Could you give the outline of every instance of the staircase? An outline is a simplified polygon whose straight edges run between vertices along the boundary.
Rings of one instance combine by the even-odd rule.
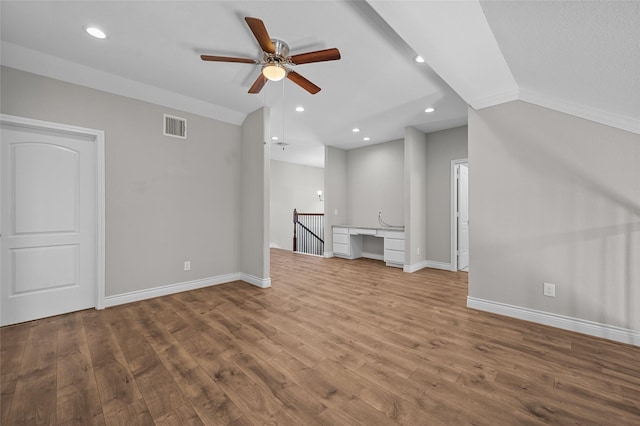
[[[324,213],[300,213],[294,208],[293,215],[294,230],[293,241],[293,252],[301,253],[319,256],[323,256],[324,252]]]

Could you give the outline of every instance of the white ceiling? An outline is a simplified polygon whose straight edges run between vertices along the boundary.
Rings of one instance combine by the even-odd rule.
[[[124,1],[1,1],[1,64],[238,124],[251,112],[265,105],[272,109],[272,133],[289,144],[284,151],[275,145],[271,155],[275,159],[322,166],[325,144],[346,149],[403,138],[405,126],[413,126],[427,133],[466,124],[468,104],[478,109],[517,98],[640,133],[640,6],[639,2],[443,1]],[[288,81],[284,84],[269,82],[259,96],[246,93],[260,71],[257,65],[200,61],[200,53],[259,58],[260,50],[244,20],[245,15],[263,19],[271,37],[287,41],[293,54],[333,47],[341,49],[341,61],[300,65],[294,69],[323,89],[314,96]],[[109,35],[106,40],[93,39],[82,30],[87,25],[99,26]],[[419,52],[428,63],[418,65],[412,59]],[[428,105],[437,108],[433,114],[423,112]],[[297,105],[305,106],[305,113],[294,112]],[[359,127],[362,132],[352,133],[352,127]]]

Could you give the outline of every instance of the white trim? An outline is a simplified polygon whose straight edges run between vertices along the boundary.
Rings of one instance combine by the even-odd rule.
[[[529,90],[524,89],[520,91],[519,99],[523,101],[564,113],[588,120],[616,128],[637,134],[640,134],[640,120],[637,118],[624,116],[593,108],[583,105],[556,98],[545,94]]]
[[[140,290],[106,297],[106,303],[105,307],[110,307],[139,301],[173,294],[177,293],[221,284],[236,281],[242,280],[242,274],[238,273],[233,273],[219,276],[179,283],[162,286],[149,289]]]
[[[450,263],[435,261],[426,260],[425,262],[427,268],[437,269],[449,271],[452,271]]]
[[[467,297],[467,307],[506,316],[520,319],[567,330],[638,346],[640,346],[640,331],[595,322],[521,307],[471,297]]]
[[[222,106],[197,99],[164,89],[146,84],[62,59],[58,57],[20,46],[6,41],[1,41],[0,48],[2,52],[1,65],[94,89],[178,110],[187,112],[241,126],[247,115]]]
[[[417,263],[409,265],[404,265],[403,267],[403,271],[407,273],[412,273],[427,267],[427,262],[428,261],[424,260]]]
[[[334,253],[331,251],[325,251],[324,253],[324,257],[326,258],[330,258],[334,257]]]
[[[79,135],[92,137],[95,144],[96,178],[96,275],[96,288],[95,309],[103,309],[105,305],[105,187],[105,138],[104,131],[64,124],[5,114],[0,114],[0,123],[5,123],[30,129],[35,129],[50,130]]]
[[[403,270],[405,272],[412,273],[425,268],[437,269],[441,270],[452,271],[451,264],[443,262],[427,260],[422,261],[411,265],[404,265]]]
[[[106,287],[106,265],[105,267],[106,251],[105,247],[106,239],[106,230],[105,226],[106,220],[106,184],[105,163],[106,159],[105,152],[105,140],[104,131],[97,131],[96,144],[96,163],[97,207],[97,228],[96,232],[97,244],[96,243],[98,261],[96,266],[97,270],[97,288],[96,309],[104,309],[105,305]]]
[[[449,270],[456,272],[457,270],[457,262],[458,258],[457,253],[458,240],[457,235],[457,217],[456,213],[458,209],[457,196],[457,167],[461,164],[468,164],[468,158],[459,159],[451,160],[451,171],[450,192],[451,196],[450,203],[450,215],[451,237],[451,243],[450,266]]]
[[[271,278],[260,278],[249,274],[243,273],[239,273],[239,279],[257,287],[262,288],[267,288],[271,287]]]
[[[384,261],[384,256],[383,254],[364,252],[362,252],[362,257],[370,259]]]
[[[584,105],[553,97],[546,94],[526,89],[519,89],[472,100],[468,103],[477,110],[517,100],[523,101],[581,118],[637,134],[640,134],[640,119],[633,117],[625,116],[594,108]]]
[[[504,92],[478,98],[472,100],[468,103],[476,110],[477,110],[501,104],[517,100],[519,99],[520,91],[519,89],[513,89]]]

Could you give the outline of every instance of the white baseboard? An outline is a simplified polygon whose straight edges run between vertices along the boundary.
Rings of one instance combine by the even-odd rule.
[[[334,257],[334,253],[331,251],[325,251],[324,253],[324,257],[327,258],[329,258]]]
[[[256,286],[260,288],[267,288],[271,287],[271,278],[262,278],[256,277],[252,275],[243,273],[239,273],[240,278],[239,279],[244,281],[252,285]]]
[[[451,271],[451,264],[442,262],[426,260],[410,265],[404,265],[404,272],[412,273],[424,268],[430,268]]]
[[[245,280],[243,274],[239,273],[234,273],[214,277],[168,285],[110,296],[105,297],[105,307],[109,307],[148,299],[211,286],[241,280]]]
[[[403,270],[404,272],[411,273],[415,272],[428,266],[426,264],[427,261],[422,261],[417,263],[409,265],[404,265]]]
[[[598,337],[633,345],[640,346],[640,331],[594,322],[576,318],[505,304],[471,297],[467,297],[467,307],[479,310],[524,320]]]
[[[452,264],[448,263],[436,261],[434,261],[426,260],[426,267],[429,268],[444,270],[451,271]]]
[[[362,255],[362,257],[370,259],[383,261],[384,259],[384,255],[382,254],[375,253],[363,252]]]

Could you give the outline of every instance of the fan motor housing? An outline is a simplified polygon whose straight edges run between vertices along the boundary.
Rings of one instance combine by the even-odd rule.
[[[282,64],[286,63],[287,58],[289,54],[289,48],[288,44],[281,40],[277,39],[271,39],[275,49],[275,53],[271,54],[265,53],[265,62],[274,63],[278,63]]]

